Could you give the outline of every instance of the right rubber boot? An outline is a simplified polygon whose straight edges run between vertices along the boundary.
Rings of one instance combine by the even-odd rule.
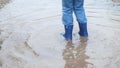
[[[65,27],[65,33],[63,34],[64,38],[68,41],[72,41],[72,37],[73,25],[66,26],[65,24],[64,29]]]
[[[79,30],[80,28],[79,34],[80,36],[80,40],[83,44],[83,42],[87,42],[88,40],[88,34],[87,27],[87,23],[79,23]]]
[[[87,24],[88,23],[79,23],[79,30],[80,28],[79,35],[82,37],[88,37]]]

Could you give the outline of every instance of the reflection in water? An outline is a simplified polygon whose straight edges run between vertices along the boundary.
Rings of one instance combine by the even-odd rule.
[[[79,42],[81,43],[76,47],[73,47],[75,46],[71,43],[73,42],[67,42],[66,46],[63,52],[63,58],[65,61],[65,67],[63,68],[87,68],[88,63],[89,64],[94,65],[92,64],[87,62],[86,59],[90,58],[85,54],[86,52],[87,42],[85,42],[85,40],[88,41],[84,38],[79,39],[83,42]]]

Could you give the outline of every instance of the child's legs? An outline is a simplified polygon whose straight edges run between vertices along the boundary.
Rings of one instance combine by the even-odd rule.
[[[64,25],[69,25],[67,26],[72,25],[73,25],[73,15],[72,17],[73,9],[73,0],[62,0],[62,8],[63,6],[62,10],[63,14],[62,17],[62,21]]]
[[[74,0],[74,11],[77,18],[77,21],[80,23],[87,23],[87,21],[84,8],[83,5],[84,7],[84,0]]]

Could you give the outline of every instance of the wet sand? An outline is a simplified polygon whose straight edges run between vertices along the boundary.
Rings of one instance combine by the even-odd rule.
[[[52,0],[54,1],[48,0],[13,0],[13,1],[3,7],[0,11],[0,46],[3,46],[2,47],[0,51],[0,68],[120,68],[120,38],[120,6],[108,0],[95,0],[89,1],[91,0],[85,0],[85,5],[86,13],[88,20],[88,28],[89,36],[87,42],[83,42],[83,38],[80,38],[78,34],[78,28],[76,20],[74,20],[73,41],[72,43],[68,42],[66,42],[64,38],[60,35],[60,33],[65,31],[64,30],[61,20],[61,15],[62,17],[61,10],[61,0]],[[45,5],[45,7],[42,6]]]

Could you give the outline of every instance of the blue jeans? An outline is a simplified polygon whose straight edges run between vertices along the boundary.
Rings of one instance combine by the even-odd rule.
[[[62,0],[62,8],[63,12],[62,21],[64,25],[73,25],[73,11],[75,13],[78,23],[87,23],[87,21],[84,8],[83,6],[84,4],[84,0]]]

